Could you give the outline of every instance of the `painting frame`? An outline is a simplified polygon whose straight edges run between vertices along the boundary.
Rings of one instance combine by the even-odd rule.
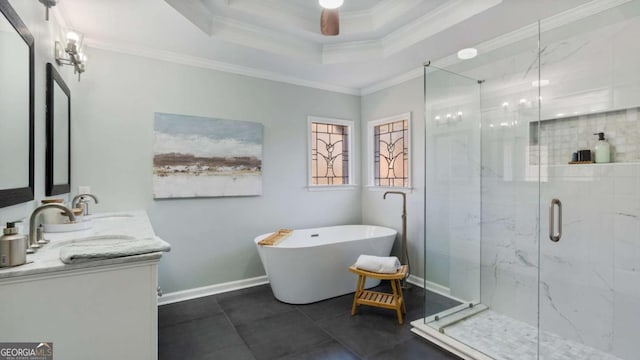
[[[154,117],[153,168],[153,199],[253,196],[262,196],[262,159],[264,127],[261,123],[246,121],[155,112]]]

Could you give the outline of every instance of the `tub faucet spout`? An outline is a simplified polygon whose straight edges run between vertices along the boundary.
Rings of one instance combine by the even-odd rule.
[[[401,256],[400,263],[408,265],[408,254],[406,236],[406,219],[407,215],[406,208],[406,193],[398,191],[386,191],[383,196],[384,200],[388,194],[394,194],[401,195],[403,199],[402,216],[402,222],[401,249]]]
[[[406,219],[406,193],[398,191],[388,191],[384,193],[383,198],[384,199],[386,199],[387,194],[397,194],[402,196],[403,200],[402,218],[405,219]]]

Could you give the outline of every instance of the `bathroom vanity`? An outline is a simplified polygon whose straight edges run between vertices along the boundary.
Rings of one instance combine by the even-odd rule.
[[[95,240],[106,241],[111,237],[115,239],[152,239],[155,235],[145,211],[123,213],[101,214],[93,216],[91,229],[71,232],[45,233],[45,238],[51,242],[34,254],[28,255],[27,261],[32,262],[17,267],[0,269],[0,342],[53,342],[53,355],[58,359],[157,359],[157,268],[162,252],[81,262],[76,264],[64,264],[59,257],[60,249],[72,243]]]

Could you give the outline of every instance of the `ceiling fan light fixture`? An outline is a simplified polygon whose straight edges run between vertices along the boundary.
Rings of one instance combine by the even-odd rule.
[[[343,5],[344,1],[345,0],[319,0],[319,2],[320,6],[326,9],[336,9]]]
[[[322,34],[328,36],[335,36],[339,35],[340,22],[339,19],[339,14],[337,9],[323,9],[321,14],[320,25]]]

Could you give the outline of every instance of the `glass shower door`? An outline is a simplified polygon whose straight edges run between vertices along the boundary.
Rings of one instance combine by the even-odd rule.
[[[637,41],[640,30],[640,1],[592,2],[572,12],[540,22],[510,37],[514,41],[502,47],[489,47],[476,58],[448,66],[445,71],[430,66],[425,73],[425,289],[425,327],[435,330],[426,338],[453,340],[456,349],[475,350],[494,359],[558,359],[637,360],[640,347],[635,335],[640,333],[640,144],[640,50]],[[610,145],[610,162],[602,163],[596,148],[600,131]],[[483,79],[481,86],[472,78]]]
[[[433,69],[425,74],[426,134],[425,244],[426,288],[440,294],[426,292],[425,323],[441,335],[426,336],[453,342],[462,355],[478,358],[533,360],[538,359],[538,271],[539,163],[530,143],[530,130],[536,130],[539,118],[538,67],[538,32],[535,26],[505,46],[484,52],[476,58],[451,65],[445,70]],[[460,118],[454,117],[460,104],[466,104]],[[457,302],[444,303],[440,293]]]
[[[425,69],[425,164],[426,168],[425,211],[425,290],[425,322],[437,332],[444,332],[447,327],[471,313],[478,311],[476,306],[480,306],[480,207],[481,142],[480,133],[480,85],[477,80],[428,65]]]
[[[480,66],[473,70],[485,78],[482,89],[482,124],[481,261],[482,265],[481,282],[481,301],[488,309],[467,323],[469,342],[477,342],[485,354],[500,360],[514,359],[523,360],[538,360],[538,247],[539,185],[540,171],[537,155],[529,141],[531,130],[536,131],[539,118],[539,97],[537,85],[538,37],[537,26],[531,26],[518,40],[506,46],[485,53]]]
[[[640,33],[640,2],[633,1],[562,26],[542,22],[541,43],[540,93],[542,98],[542,109],[538,137],[541,154],[540,163],[547,176],[541,178],[540,269],[539,301],[540,305],[540,357],[546,359],[637,359],[640,349],[636,334],[640,333],[640,208],[640,122],[638,117],[640,101],[640,50],[637,45],[637,38]],[[591,163],[606,160],[603,154],[593,150],[599,142],[594,134],[602,132],[610,145],[610,163]],[[579,151],[582,156],[577,160],[572,154]]]

